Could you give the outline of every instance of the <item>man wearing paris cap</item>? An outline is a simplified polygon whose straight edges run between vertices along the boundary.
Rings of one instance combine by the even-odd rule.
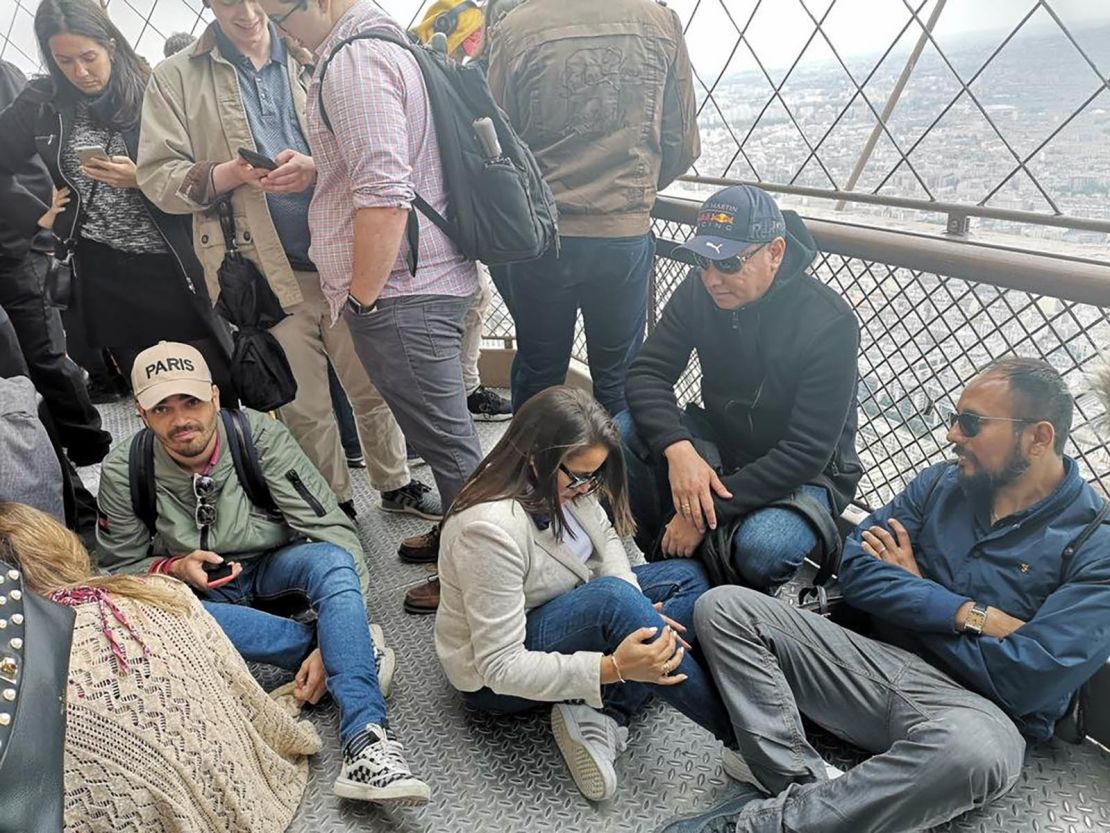
[[[858,324],[852,309],[834,290],[806,272],[816,255],[816,246],[803,221],[792,211],[782,212],[766,192],[750,186],[732,186],[710,197],[699,210],[695,235],[679,248],[691,254],[696,264],[670,298],[657,325],[630,369],[625,390],[630,409],[618,416],[628,460],[631,501],[641,549],[668,557],[700,555],[715,583],[742,584],[768,591],[790,579],[808,554],[822,559],[840,547],[833,520],[853,497],[862,471],[855,451]],[[674,389],[695,351],[702,367],[701,406],[679,407]]]
[[[218,391],[200,352],[185,344],[162,342],[138,354],[131,375],[139,416],[153,435],[152,468],[155,509],[153,536],[133,499],[131,477],[140,478],[145,464],[130,440],[117,445],[104,461],[100,483],[98,537],[101,566],[114,573],[159,573],[173,576],[189,584],[244,658],[296,671],[296,698],[315,703],[329,690],[339,705],[345,755],[335,790],[346,797],[367,800],[428,800],[428,787],[412,776],[400,754],[400,744],[386,736],[386,701],[395,662],[392,650],[372,643],[364,601],[366,565],[356,532],[329,487],[283,424],[251,409],[221,417]],[[256,610],[254,603],[292,592],[301,592],[318,615],[314,626]],[[237,468],[248,467],[251,448],[275,511],[253,505]],[[237,462],[227,431],[233,430],[246,451]],[[227,560],[232,568],[227,576],[207,573]]]

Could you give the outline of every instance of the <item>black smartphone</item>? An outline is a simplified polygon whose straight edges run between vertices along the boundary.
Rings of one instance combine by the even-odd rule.
[[[270,170],[276,169],[279,165],[274,160],[255,151],[245,148],[239,147],[238,152],[240,157],[254,167]]]
[[[210,585],[231,575],[233,567],[230,561],[225,560],[224,562],[217,564],[205,562],[202,567],[206,574],[208,583]]]

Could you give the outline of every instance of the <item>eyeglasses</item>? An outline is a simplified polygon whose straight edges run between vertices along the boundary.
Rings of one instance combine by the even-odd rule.
[[[958,424],[961,432],[968,438],[976,437],[982,429],[983,421],[1003,421],[1021,424],[1030,424],[1040,420],[1024,418],[1010,418],[994,416],[986,416],[970,412],[955,412],[949,415],[949,427],[954,427]]]
[[[297,0],[297,1],[290,10],[281,15],[276,17],[270,15],[270,19],[275,25],[282,28],[282,24],[293,14],[299,11],[305,10],[307,8],[307,4],[306,0]]]
[[[564,491],[569,491],[576,490],[584,486],[588,486],[587,493],[595,491],[601,484],[604,473],[604,464],[592,473],[587,475],[583,475],[577,474],[571,471],[561,462],[557,468],[569,479],[568,484],[564,487]]]
[[[724,274],[735,274],[740,272],[752,258],[769,244],[764,242],[750,252],[718,260],[707,258],[699,254],[694,254],[696,264],[703,270],[712,266]]]
[[[216,483],[212,477],[205,475],[194,475],[192,484],[194,496],[197,502],[195,508],[194,517],[197,528],[202,529],[213,526],[217,516],[215,503],[210,502],[216,491]]]

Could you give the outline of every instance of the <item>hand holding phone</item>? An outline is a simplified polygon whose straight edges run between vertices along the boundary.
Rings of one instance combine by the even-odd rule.
[[[272,159],[257,152],[246,148],[240,147],[237,154],[245,161],[253,167],[269,170],[273,170],[278,167],[278,163]]]

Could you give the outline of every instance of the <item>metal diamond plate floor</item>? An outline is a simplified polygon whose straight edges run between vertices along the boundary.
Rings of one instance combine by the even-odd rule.
[[[428,575],[422,567],[401,564],[394,551],[400,538],[426,530],[427,522],[379,512],[377,493],[370,489],[364,473],[355,476],[359,531],[375,581],[367,603],[372,619],[381,624],[399,662],[389,709],[393,731],[404,744],[410,765],[432,788],[432,801],[424,808],[387,811],[336,798],[330,791],[339,763],[336,707],[326,704],[307,713],[324,741],[324,750],[312,760],[308,790],[290,830],[294,833],[339,833],[349,831],[444,831],[448,833],[538,833],[576,831],[652,831],[671,818],[709,808],[736,791],[719,766],[720,747],[704,730],[661,704],[652,705],[633,723],[627,751],[616,764],[620,787],[615,801],[597,806],[581,797],[566,771],[550,733],[546,710],[522,717],[496,719],[466,710],[441,671],[432,642],[433,617],[406,616],[401,607],[403,593]],[[948,831],[1051,831],[1055,833],[1110,832],[1110,754],[1094,746],[1074,747],[1055,741],[1030,753],[1022,780],[1006,798],[938,829]],[[102,406],[106,427],[118,441],[125,439],[140,425],[129,405]],[[817,738],[822,753],[843,769],[860,758],[831,739]],[[266,667],[255,670],[266,689],[286,681],[290,675]],[[489,450],[504,424],[479,424],[483,448]],[[86,484],[95,489],[99,471],[82,469]],[[432,482],[427,466],[414,469],[415,477]]]

